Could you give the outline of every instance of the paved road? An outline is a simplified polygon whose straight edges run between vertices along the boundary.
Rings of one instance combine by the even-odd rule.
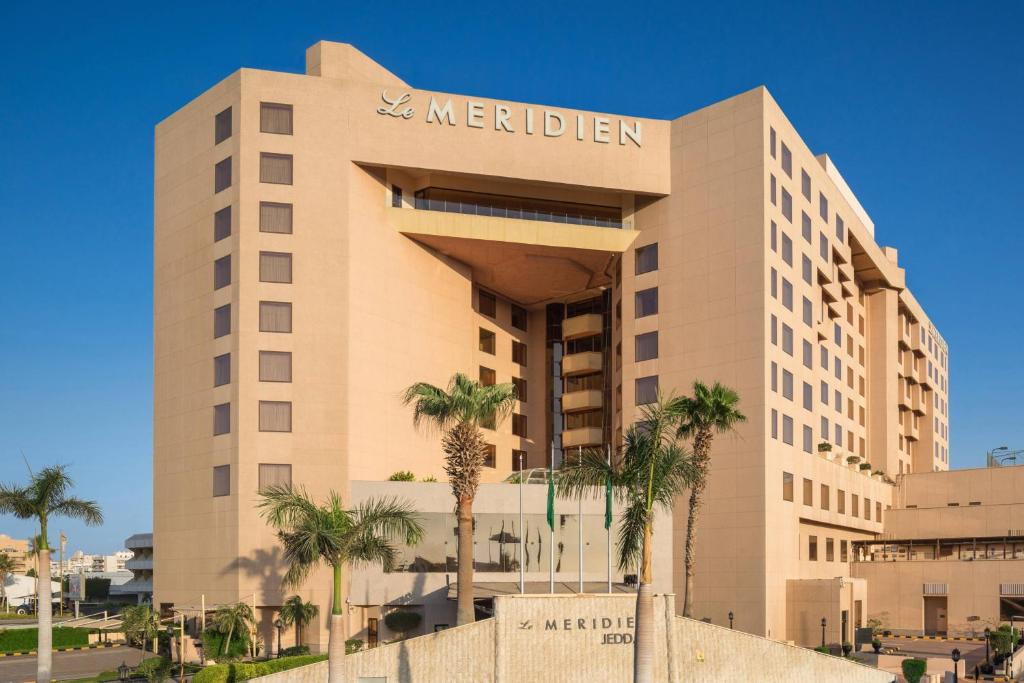
[[[120,647],[117,648],[62,652],[55,652],[53,656],[53,679],[60,680],[82,678],[106,671],[114,670],[124,662],[131,666],[135,666],[143,660],[143,653],[136,648]],[[36,658],[29,656],[0,658],[0,683],[22,683],[35,680]],[[147,652],[145,658],[153,657],[153,653]]]
[[[966,672],[972,672],[975,665],[983,662],[985,657],[985,643],[954,641],[928,640],[888,639],[882,638],[883,646],[899,648],[898,653],[902,654],[926,657],[940,657],[951,658],[952,649],[960,649],[962,658],[966,663]]]

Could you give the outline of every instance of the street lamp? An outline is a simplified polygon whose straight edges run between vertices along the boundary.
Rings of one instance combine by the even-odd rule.
[[[991,629],[987,626],[984,631],[986,646],[986,656],[985,661],[987,665],[990,661],[990,647]]]
[[[120,682],[121,681],[127,681],[130,669],[124,660],[121,665],[117,669]]]
[[[822,635],[822,639],[821,646],[822,648],[826,647],[826,635],[825,637],[827,621],[825,617],[822,617],[821,621]]]
[[[951,655],[954,666],[953,672],[954,678],[954,683],[958,683],[958,663],[961,658],[961,651],[957,648],[953,648]]]
[[[734,614],[732,610],[728,613],[729,625],[730,629],[733,629]]]
[[[281,657],[281,641],[282,629],[284,625],[281,618],[277,618],[273,623],[277,630],[278,642],[277,653],[277,657]]]

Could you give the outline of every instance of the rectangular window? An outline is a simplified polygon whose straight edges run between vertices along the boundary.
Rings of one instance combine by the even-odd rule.
[[[772,174],[770,174],[770,200],[773,205],[777,205],[777,182],[776,177]]]
[[[771,389],[774,393],[778,391],[778,381],[777,377],[778,373],[778,366],[776,362],[772,361],[771,363],[770,378]]]
[[[804,197],[809,201],[811,200],[811,181],[810,177],[805,170],[801,169],[801,190]]]
[[[651,332],[637,335],[635,339],[635,358],[636,362],[658,358],[658,331]]]
[[[519,377],[512,377],[512,383],[518,400],[523,403],[527,403],[527,380]]]
[[[230,496],[230,465],[222,465],[213,467],[212,495],[215,497]]]
[[[840,244],[845,244],[845,225],[843,220],[837,213],[836,218],[836,235],[837,239]]]
[[[773,439],[778,439],[778,411],[775,409],[771,409],[771,434]]]
[[[527,425],[527,416],[520,414],[512,414],[512,431],[513,435],[523,438],[527,438],[528,434]]]
[[[268,153],[260,153],[260,183],[292,185],[293,183],[293,159],[292,155]]]
[[[813,453],[813,431],[810,426],[804,425],[802,429],[803,443],[803,450],[807,453]]]
[[[801,212],[802,222],[801,227],[803,239],[808,243],[812,243],[813,235],[811,219],[806,212]]]
[[[803,481],[803,504],[806,506],[813,506],[813,483],[810,479],[804,478]]]
[[[829,244],[827,237],[822,233],[819,237],[819,254],[822,260],[823,260],[827,263],[829,260],[830,249]]]
[[[287,302],[261,301],[259,307],[259,331],[264,332],[287,333],[292,333],[292,304]]]
[[[875,522],[882,522],[882,508],[880,502],[875,502]]]
[[[775,268],[770,268],[770,293],[771,297],[777,299],[778,295],[778,276],[777,272]]]
[[[829,486],[825,484],[820,484],[820,506],[822,510],[828,511],[830,508],[830,490]]]
[[[793,244],[791,239],[783,231],[782,236],[782,256],[783,260],[787,265],[792,266],[793,264]]]
[[[809,411],[813,409],[813,390],[812,385],[806,382],[802,383],[803,408]]]
[[[231,379],[231,370],[230,353],[215,356],[214,361],[214,386],[222,386],[230,383]]]
[[[479,328],[479,351],[493,355],[495,355],[496,351],[496,336],[494,332],[483,328]]]
[[[230,427],[231,423],[230,416],[230,403],[222,403],[214,406],[214,414],[213,435],[220,435],[230,433]]]
[[[230,187],[232,183],[232,172],[231,157],[227,157],[215,165],[215,193],[218,193]]]
[[[512,362],[522,366],[527,366],[527,344],[513,340],[512,343]]]
[[[218,144],[232,136],[232,109],[229,107],[222,111],[215,116],[215,144]]]
[[[827,370],[829,366],[829,361],[828,350],[823,346],[820,347],[820,362],[821,368]],[[827,400],[823,402],[827,403]]]
[[[483,459],[483,467],[496,468],[496,446],[492,444],[485,444],[485,447]]]
[[[651,288],[635,292],[635,317],[640,318],[658,313],[658,288]]]
[[[786,472],[782,472],[782,495],[784,501],[793,502],[794,498],[794,487],[793,474]]]
[[[864,500],[864,519],[870,521],[871,519],[871,500],[865,497]]]
[[[214,263],[214,290],[225,287],[231,284],[231,257],[228,255],[217,259]]]
[[[396,185],[391,185],[391,208],[402,208],[402,203],[403,193],[402,188]]]
[[[512,452],[512,471],[521,471],[528,466],[528,459],[526,451],[513,449]]]
[[[496,384],[496,373],[493,369],[483,366],[479,366],[479,383],[483,386],[492,386]]]
[[[778,344],[778,334],[777,330],[778,328],[777,317],[773,314],[770,318],[770,332],[771,342],[774,346]]]
[[[837,512],[841,514],[845,514],[845,509],[846,495],[845,491],[841,490],[837,490]]]
[[[482,290],[478,290],[478,301],[479,313],[492,318],[496,318],[496,296],[489,292]]]
[[[292,283],[292,254],[281,252],[264,252],[260,251],[260,281],[272,283]]]
[[[785,308],[790,311],[793,311],[793,287],[790,281],[786,278],[782,278],[782,302]]]
[[[807,298],[803,296],[802,301],[802,319],[805,325],[809,327],[813,325],[813,306],[811,301]]]
[[[279,487],[290,488],[292,484],[292,466],[289,464],[272,464],[260,463],[258,467],[258,490],[262,491],[267,489],[272,486]]]
[[[834,441],[837,445],[841,447],[843,443],[843,430],[841,425],[837,423],[834,425],[835,437]]]
[[[214,312],[214,338],[218,338],[226,335],[231,332],[231,310],[230,303],[226,305],[216,308]]]
[[[259,431],[264,432],[292,432],[292,403],[285,401],[259,401]]]
[[[260,231],[270,233],[291,234],[293,231],[293,205],[288,203],[260,202]]]
[[[511,304],[511,323],[513,327],[522,331],[528,331],[528,314],[527,310],[514,304]]]
[[[824,416],[821,416],[820,421],[820,438],[827,441],[830,437],[830,424],[828,418]]]
[[[778,248],[777,241],[777,232],[778,234],[777,224],[773,221],[771,221],[770,228],[770,247],[773,252],[777,252]]]
[[[834,562],[834,539],[826,537],[825,554],[825,560],[829,562]]]
[[[658,376],[648,376],[635,379],[635,405],[644,405],[656,402],[658,389]]]
[[[859,516],[859,496],[856,494],[851,494],[851,516],[855,517]]]
[[[232,228],[231,223],[231,207],[230,205],[221,209],[214,214],[214,242],[230,237]]]
[[[777,157],[776,147],[776,143],[777,137],[775,129],[770,127],[769,144],[770,154],[773,159]]]
[[[806,284],[812,284],[812,263],[810,259],[806,255],[802,255],[802,277]]]
[[[848,540],[840,540],[840,562],[848,562],[849,558],[848,553]]]
[[[787,325],[789,324],[782,323],[782,350],[791,356],[794,354],[793,341],[793,329]]]
[[[658,244],[655,243],[637,248],[635,254],[635,274],[638,275],[645,273],[654,271],[658,269]]]
[[[792,224],[793,214],[792,197],[788,191],[783,187],[781,191],[781,210],[784,217]]]
[[[819,193],[819,213],[821,218],[827,223],[829,219],[829,215],[828,200],[823,193]]]
[[[792,155],[790,150],[785,143],[781,143],[781,153],[782,151],[781,165],[784,172],[792,179]]]
[[[817,536],[811,534],[808,538],[808,561],[817,561],[818,557],[817,554]]]
[[[782,419],[783,437],[783,442],[792,446],[794,442],[793,427],[793,422],[792,418],[784,414]]]
[[[293,105],[285,104],[261,102],[260,119],[260,130],[264,133],[268,133],[290,135],[293,133]]]
[[[270,351],[261,351],[259,353],[259,381],[266,382],[292,382],[292,356],[291,352]]]
[[[782,391],[784,398],[793,401],[793,374],[787,370],[783,369],[782,374]]]

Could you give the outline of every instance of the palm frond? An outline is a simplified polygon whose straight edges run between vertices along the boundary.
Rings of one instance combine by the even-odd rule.
[[[617,534],[618,568],[623,571],[638,570],[643,554],[644,531],[647,520],[647,514],[644,503],[641,499],[634,499],[625,509],[619,523]]]
[[[29,519],[37,516],[37,510],[29,488],[11,484],[0,484],[0,514],[8,514],[20,519]]]
[[[98,526],[103,524],[104,518],[101,510],[99,506],[95,501],[72,498],[63,498],[53,504],[50,511],[53,514],[84,521],[85,524],[91,526]]]

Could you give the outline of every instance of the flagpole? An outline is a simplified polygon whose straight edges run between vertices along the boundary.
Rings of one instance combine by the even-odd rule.
[[[520,523],[519,538],[520,588],[520,594],[525,594],[525,550],[524,539],[525,535],[524,522],[523,499],[523,481],[525,474],[523,468],[523,456],[521,451],[519,457],[519,525]]]
[[[581,493],[578,500],[579,504],[578,513],[578,532],[579,554],[579,588],[578,593],[581,594],[584,592],[584,584],[583,569],[584,565],[583,534],[583,508],[582,501],[583,497]],[[578,453],[578,458],[577,467],[582,463],[582,446],[579,446]]]
[[[554,539],[554,526],[553,503],[550,498],[550,492],[553,482],[554,446],[552,441],[551,448],[551,457],[549,467],[549,511],[548,515],[549,533],[549,592],[553,595],[555,591],[554,584],[554,556],[555,552]]]
[[[606,524],[607,546],[607,590],[610,595],[612,592],[612,553],[611,530],[611,524]],[[607,449],[607,461],[610,471],[611,465],[611,444],[608,444]],[[606,500],[606,507],[607,505],[607,498]],[[607,513],[606,515],[606,522],[607,520]]]

